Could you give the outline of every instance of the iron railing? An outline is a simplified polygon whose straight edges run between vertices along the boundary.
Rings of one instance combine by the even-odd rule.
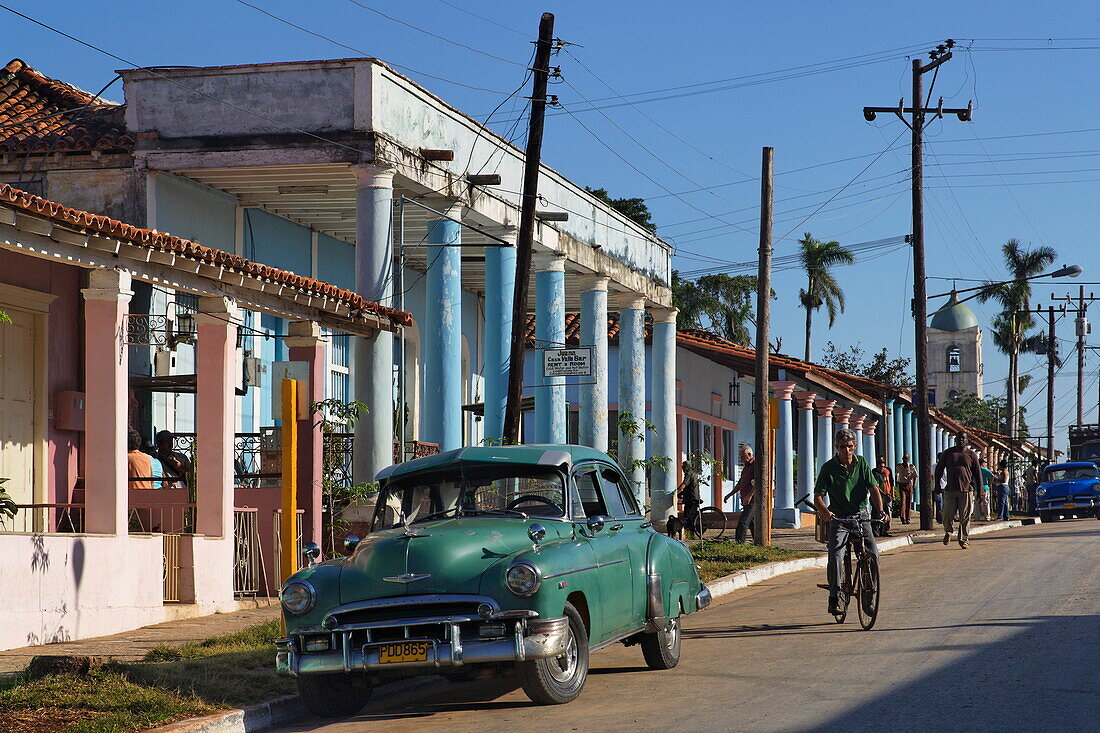
[[[266,593],[267,587],[267,577],[262,555],[259,533],[258,510],[254,508],[235,508],[234,516],[234,596],[239,597],[249,596],[254,597],[260,594],[262,588]]]
[[[0,533],[73,534],[83,533],[85,529],[84,504],[39,503],[37,504],[17,504],[15,516],[0,515]]]
[[[162,536],[163,556],[163,602],[168,603],[181,603],[180,582],[181,569],[180,560],[180,547],[181,535],[167,533]]]

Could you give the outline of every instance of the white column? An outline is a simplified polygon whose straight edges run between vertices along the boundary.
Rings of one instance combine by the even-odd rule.
[[[619,311],[620,317],[618,357],[618,408],[620,415],[628,411],[639,429],[634,436],[619,432],[618,458],[620,463],[633,485],[639,504],[645,503],[645,470],[634,465],[636,459],[646,459],[645,427],[646,411],[645,389],[644,296],[626,292],[619,297]]]
[[[535,275],[536,303],[535,331],[537,349],[562,348],[565,344],[565,258],[555,253],[538,254],[534,259],[537,270]],[[544,385],[535,391],[535,436],[531,442],[557,444],[566,443],[566,396],[565,379],[561,377],[542,378],[542,350],[536,353],[535,366],[536,372],[539,376],[538,383]]]
[[[773,526],[789,528],[796,526],[799,518],[794,506],[792,405],[791,398],[796,383],[788,381],[777,381],[770,383],[778,401],[778,424],[775,447],[775,493],[773,515]]]
[[[819,399],[814,402],[818,415],[816,461],[816,467],[819,471],[824,463],[832,457],[833,421],[833,411],[837,403],[833,400]]]
[[[608,277],[600,275],[590,276],[581,276],[581,345],[592,347],[592,378],[584,380],[591,383],[579,387],[579,443],[604,451],[608,449],[608,390],[607,347],[608,320],[607,299]]]
[[[354,398],[366,405],[366,414],[361,416],[355,426],[353,473],[355,483],[372,482],[379,471],[393,463],[393,335],[385,330],[370,337],[354,337]],[[366,299],[392,307],[394,255],[391,234],[393,183],[393,168],[385,165],[363,164],[351,166],[356,178],[356,232],[355,263],[356,291]]]
[[[849,426],[854,433],[856,438],[855,442],[857,454],[864,454],[863,426],[866,416],[861,414],[852,416]]]
[[[651,310],[653,323],[651,400],[652,406],[652,422],[657,426],[652,438],[652,455],[669,457],[668,468],[654,468],[653,482],[650,488],[651,517],[656,521],[664,520],[671,512],[675,497],[677,471],[676,448],[677,444],[676,425],[675,383],[676,379],[676,318],[678,310],[674,308],[661,308]]]
[[[807,391],[797,391],[793,394],[798,406],[798,482],[796,499],[808,494],[812,494],[815,480],[814,441],[814,419],[813,410],[816,393]],[[798,510],[805,511],[804,506],[797,506]],[[812,495],[809,501],[813,502]]]
[[[878,419],[869,419],[864,421],[864,455],[870,466],[874,469],[877,465],[876,429],[879,421]]]

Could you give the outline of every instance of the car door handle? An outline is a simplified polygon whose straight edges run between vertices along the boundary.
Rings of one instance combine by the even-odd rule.
[[[618,524],[610,525],[609,530],[614,531],[620,530],[625,526],[622,523]]]
[[[640,529],[642,529],[642,530],[651,528],[654,524],[650,521],[646,521],[640,525]]]

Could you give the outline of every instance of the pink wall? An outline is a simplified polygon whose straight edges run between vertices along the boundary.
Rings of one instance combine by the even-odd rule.
[[[56,396],[59,391],[83,390],[82,362],[83,314],[81,288],[85,287],[86,277],[82,268],[55,263],[9,251],[0,251],[0,283],[53,294],[58,297],[50,306],[48,384],[50,418],[48,430],[50,468],[51,472],[49,502],[54,503],[67,503],[79,473],[78,457],[82,435],[78,432],[56,429],[53,417],[56,406]]]

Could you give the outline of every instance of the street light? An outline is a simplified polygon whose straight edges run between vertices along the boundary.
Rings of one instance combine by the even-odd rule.
[[[980,285],[962,289],[956,289],[943,293],[927,296],[927,300],[948,296],[952,294],[964,293],[984,290],[990,287],[1028,281],[1044,277],[1057,278],[1064,277],[1075,278],[1081,275],[1083,268],[1078,265],[1068,265],[1054,271],[1019,279],[1013,279],[996,282],[988,282]],[[975,292],[957,302],[961,303],[979,296],[981,292]]]

